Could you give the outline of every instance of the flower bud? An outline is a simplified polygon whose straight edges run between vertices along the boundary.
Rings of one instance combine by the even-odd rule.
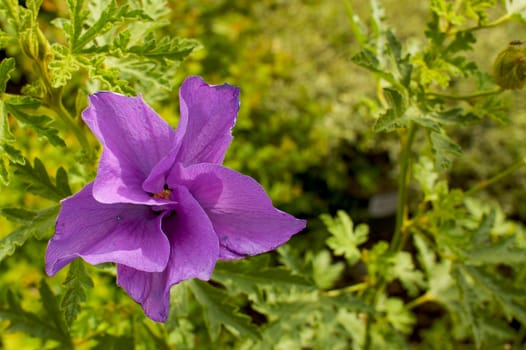
[[[494,63],[494,74],[497,85],[504,89],[522,89],[526,83],[526,48],[521,41],[515,40],[510,42],[508,47],[498,55]]]

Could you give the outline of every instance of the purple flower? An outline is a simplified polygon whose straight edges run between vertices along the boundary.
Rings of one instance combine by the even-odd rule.
[[[117,283],[136,301],[141,304],[147,316],[156,321],[164,322],[168,316],[170,286],[193,277],[208,281],[218,259],[232,260],[273,250],[305,227],[305,222],[275,208],[262,187],[253,179],[221,165],[226,151],[232,139],[231,131],[239,108],[239,89],[230,85],[210,86],[199,77],[189,77],[180,88],[180,123],[175,131],[166,123],[139,97],[128,97],[108,92],[99,92],[89,98],[90,105],[83,113],[84,120],[103,146],[103,150],[96,178],[76,194],[62,201],[62,207],[57,219],[55,236],[49,242],[46,254],[46,273],[52,276],[78,256],[91,264],[113,262],[117,264]]]

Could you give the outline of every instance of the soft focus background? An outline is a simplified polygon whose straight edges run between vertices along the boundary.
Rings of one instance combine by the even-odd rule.
[[[371,242],[389,239],[394,225],[398,168],[399,141],[395,134],[373,133],[373,126],[378,116],[375,110],[375,77],[350,60],[361,49],[353,36],[345,2],[334,0],[176,0],[169,2],[169,25],[160,29],[169,34],[198,40],[202,46],[181,64],[173,78],[180,82],[188,75],[200,75],[209,83],[220,84],[226,82],[241,87],[241,108],[234,132],[234,140],[227,154],[226,165],[255,178],[266,188],[276,207],[309,221],[308,229],[294,237],[284,249],[290,254],[267,254],[272,264],[281,263],[284,255],[298,260],[298,265],[309,270],[319,287],[344,286],[362,273],[344,266],[343,260],[327,253],[325,243],[329,235],[320,218],[321,213],[334,215],[340,209],[349,213],[355,223],[369,223]],[[477,182],[499,172],[524,153],[524,136],[526,132],[526,104],[523,91],[504,92],[502,113],[507,121],[488,119],[478,124],[451,131],[450,135],[462,146],[465,155],[455,159],[447,179],[452,187],[467,189]],[[87,300],[76,324],[78,335],[92,334],[93,328],[101,331],[91,339],[103,340],[107,333],[115,335],[126,345],[131,333],[120,321],[123,315],[139,323],[140,309],[113,283],[114,277],[111,267],[95,268],[87,265],[96,286],[87,291]],[[43,260],[48,233],[39,240],[32,240],[0,264],[0,284],[11,288],[21,295],[25,310],[38,310],[42,308],[37,288],[43,276]],[[78,154],[53,147],[30,130],[13,123],[12,130],[28,158],[38,157],[44,161],[47,169],[67,168],[73,193],[85,184],[86,175],[95,176],[96,167],[77,162]],[[206,321],[195,316],[198,308],[180,288],[175,286],[173,316],[176,330],[166,331],[152,323],[137,334],[152,332],[169,339],[176,349],[205,348],[212,343],[205,334]],[[386,22],[409,52],[418,50],[426,41],[423,31],[430,18],[428,1],[386,0],[382,2]],[[515,172],[478,194],[483,201],[498,201],[504,213],[518,224],[526,221],[526,173],[524,169]],[[491,74],[493,59],[511,40],[524,39],[524,24],[509,22],[495,30],[489,29],[475,33],[477,40],[470,54],[481,70]],[[277,349],[321,349],[339,336],[319,328],[324,316],[311,321],[310,333],[323,332],[327,340],[299,329],[300,321],[279,333],[283,340]],[[19,182],[7,187],[0,187],[0,207],[22,207],[28,209],[42,209],[54,204],[31,194]],[[4,333],[8,321],[0,324],[0,349],[38,349],[43,343],[22,333]],[[421,310],[413,330],[405,337],[416,346],[424,337],[422,331],[443,315],[443,309],[435,305]],[[42,30],[52,42],[56,30],[49,21],[67,12],[66,2],[45,0],[39,18]],[[149,100],[158,113],[176,127],[179,107],[177,91]],[[8,89],[15,94],[25,82],[32,79],[30,66],[20,66]],[[349,0],[354,12],[366,23],[372,14],[368,1]],[[458,75],[450,84],[451,92],[473,92],[475,84]],[[223,331],[217,343],[226,348],[241,347],[229,333]],[[447,320],[435,327],[430,339],[448,338]],[[17,225],[0,217],[0,237],[7,236]],[[69,98],[66,86],[65,102],[70,110],[85,108],[82,102]],[[249,305],[243,311],[257,323],[264,312],[250,309]],[[54,289],[65,279],[66,270],[49,281]],[[97,349],[121,349],[108,338],[107,347],[98,345]],[[248,305],[244,296],[235,296],[235,305]],[[79,348],[96,348],[87,340],[78,344]],[[72,135],[60,135],[68,142],[75,142]],[[303,319],[318,317],[313,309]],[[457,349],[473,349],[468,341],[464,348],[459,342]],[[142,92],[147,100],[151,92],[146,87]],[[350,317],[346,331],[353,333]],[[103,322],[93,314],[105,314]],[[426,349],[438,349],[429,341]],[[136,342],[136,349],[149,348]],[[6,50],[7,55],[16,57],[17,53]],[[416,190],[409,189],[409,201]],[[497,18],[500,14],[497,8],[493,13]],[[346,349],[345,340],[338,347]],[[73,80],[70,85],[85,83]],[[90,134],[91,145],[97,144]]]

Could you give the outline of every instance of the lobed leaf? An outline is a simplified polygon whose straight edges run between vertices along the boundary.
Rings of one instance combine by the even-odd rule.
[[[61,304],[61,308],[64,314],[64,317],[68,325],[71,325],[77,317],[80,310],[80,304],[87,299],[85,290],[88,288],[93,288],[93,282],[86,270],[83,262],[79,259],[75,259],[70,265],[67,276],[63,283],[65,290]]]
[[[4,101],[6,110],[9,113],[15,118],[26,125],[32,127],[39,135],[47,138],[53,146],[65,147],[65,143],[62,138],[58,135],[58,130],[52,127],[53,121],[50,117],[43,115],[38,115],[30,114],[24,111],[24,107],[19,104],[17,100],[7,99],[9,100]]]
[[[400,81],[406,88],[410,87],[411,76],[413,68],[412,64],[410,62],[409,55],[407,54],[402,58],[402,46],[400,42],[391,30],[387,30],[386,35],[388,46],[390,50],[391,55],[396,65],[398,71],[400,75]]]
[[[111,0],[100,14],[100,17],[93,23],[89,27],[89,28],[79,35],[77,39],[72,38],[71,47],[71,51],[74,53],[81,53],[89,43],[93,43],[95,39],[111,30],[115,25],[127,23],[137,20],[151,20],[151,18],[143,11],[139,9],[132,9],[127,5],[120,6],[115,0]]]
[[[398,129],[407,127],[410,120],[407,111],[408,107],[405,102],[404,98],[400,92],[394,89],[388,88],[384,88],[384,92],[385,96],[389,103],[390,107],[386,112],[382,114],[376,122],[374,126],[374,132],[389,132]]]
[[[54,227],[56,217],[59,207],[55,206],[36,212],[27,212],[24,214],[22,209],[12,210],[14,209],[7,210],[8,215],[11,215],[11,219],[13,219],[13,215],[17,216],[17,220],[22,220],[22,216],[27,216],[27,220],[24,220],[25,223],[0,240],[0,262],[7,256],[12,255],[18,246],[22,246],[29,238],[34,237],[39,238],[45,235],[50,229]],[[3,209],[2,212],[3,214],[6,209]]]
[[[139,45],[135,45],[127,48],[122,46],[124,52],[150,59],[162,64],[166,64],[168,60],[179,61],[186,57],[199,45],[197,41],[189,39],[184,39],[177,37],[163,37],[159,40],[156,39],[153,33],[149,33],[144,39],[144,41]]]
[[[6,90],[7,83],[10,78],[12,73],[15,69],[15,62],[14,58],[5,58],[7,59],[3,59],[0,63],[0,93],[4,93]]]
[[[277,287],[289,289],[294,287],[299,288],[313,288],[312,283],[303,277],[296,275],[284,268],[278,267],[264,267],[257,263],[257,259],[251,259],[251,261],[241,261],[237,263],[224,263],[218,262],[214,270],[213,279],[223,283],[230,282],[235,288],[247,293],[255,293],[262,288]]]
[[[354,62],[354,63],[375,73],[380,77],[385,80],[389,82],[395,86],[399,85],[392,73],[384,71],[380,66],[380,61],[373,52],[367,49],[364,49],[350,59]]]
[[[81,65],[74,54],[73,56],[67,47],[57,44],[53,44],[51,48],[54,54],[53,60],[47,65],[51,73],[52,79],[52,87],[57,88],[66,85],[72,78],[74,73],[78,71],[81,67]]]
[[[367,225],[363,224],[359,225],[355,228],[351,218],[345,212],[341,210],[337,212],[337,217],[333,218],[328,215],[323,215],[320,217],[326,226],[332,236],[326,240],[327,245],[333,250],[336,255],[343,255],[347,260],[350,265],[354,265],[360,259],[361,255],[358,246],[366,242],[368,237],[369,229]]]
[[[33,211],[29,211],[25,209],[19,208],[2,208],[0,211],[3,217],[4,217],[10,221],[20,223],[26,223],[31,221],[38,215]]]
[[[474,266],[493,265],[498,265],[503,264],[511,266],[515,266],[518,264],[522,264],[526,263],[526,255],[523,248],[521,249],[515,246],[515,238],[512,237],[493,244],[481,247],[478,247],[468,252],[466,258],[466,263]]]
[[[442,133],[431,131],[430,136],[431,145],[435,159],[435,163],[438,169],[446,169],[450,166],[451,162],[451,155],[458,156],[462,155],[462,150],[458,144],[457,144],[446,135]]]
[[[24,310],[15,296],[11,291],[8,291],[8,305],[0,307],[0,320],[10,322],[6,329],[11,332],[22,332],[31,336],[40,338],[44,340],[53,339],[60,342],[64,349],[72,349],[71,341],[68,334],[63,333],[60,329],[56,328],[54,324],[45,319],[40,318],[37,314]]]
[[[69,338],[69,335],[67,326],[58,305],[58,301],[55,295],[51,290],[49,286],[45,280],[42,280],[39,289],[40,294],[43,305],[46,312],[47,319],[52,321],[57,330],[59,330],[64,336],[64,338]]]
[[[20,151],[16,148],[11,145],[16,140],[10,130],[7,114],[4,102],[0,100],[0,152],[2,153],[0,157],[0,179],[3,183],[7,185],[9,181],[9,175],[6,163],[10,162],[15,163],[22,164],[24,163],[24,159]]]
[[[260,336],[256,328],[251,322],[250,317],[239,312],[238,307],[228,301],[230,296],[227,292],[202,281],[197,280],[193,280],[190,285],[190,289],[205,312],[205,316],[206,322],[210,336],[213,341],[217,340],[220,332],[221,324],[237,334],[241,337],[248,337],[257,340]]]
[[[418,293],[419,289],[423,288],[427,285],[424,281],[424,275],[421,270],[417,270],[413,262],[411,254],[407,252],[401,251],[392,257],[390,270],[389,273],[392,279],[396,278],[400,281],[410,296],[414,296]]]
[[[39,196],[55,201],[58,201],[72,194],[68,184],[67,175],[64,169],[60,168],[57,170],[55,184],[49,176],[42,162],[36,157],[34,161],[34,165],[33,167],[27,159],[24,165],[15,164],[15,173],[20,181],[26,184],[28,191]]]

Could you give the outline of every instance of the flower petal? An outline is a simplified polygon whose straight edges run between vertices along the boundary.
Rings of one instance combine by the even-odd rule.
[[[273,207],[271,200],[260,185],[252,178],[216,164],[195,164],[187,167],[179,166],[174,168],[168,178],[168,184],[177,183],[186,186],[207,213],[219,238],[221,250],[219,255],[223,259],[234,259],[249,255],[255,255],[272,250],[286,242],[294,234],[306,227],[306,221],[298,219]]]
[[[152,201],[149,195],[143,191],[142,184],[156,164],[171,151],[176,152],[176,144],[175,131],[152,110],[140,97],[129,97],[109,92],[99,92],[89,97],[90,105],[83,113],[83,118],[92,131],[103,145],[103,151],[99,166],[98,174],[94,183],[94,197],[101,203],[148,203]]]
[[[54,274],[67,264],[77,257],[81,257],[91,264],[97,264],[105,262],[114,262],[122,264],[144,271],[163,271],[167,264],[170,252],[170,248],[168,239],[161,229],[161,221],[164,213],[154,212],[150,207],[130,204],[103,204],[96,201],[92,195],[93,184],[91,182],[75,195],[64,200],[56,224],[56,233],[50,241],[46,253],[46,272],[50,275]]]
[[[183,83],[180,90],[180,108],[181,118],[176,132],[178,143],[180,138],[181,146],[176,161],[186,164],[202,163],[222,163],[226,151],[232,139],[231,130],[235,123],[239,107],[239,88],[226,84],[215,86],[208,85],[199,77],[189,77]]]
[[[171,246],[171,255],[165,271],[157,273],[150,273],[141,271],[121,265],[118,266],[118,284],[125,289],[132,298],[142,305],[147,316],[156,321],[161,322],[166,321],[169,309],[170,287],[179,282],[192,278],[198,278],[204,280],[209,280],[219,254],[218,239],[206,214],[199,204],[184,187],[175,187],[173,194],[178,200],[174,215],[163,219],[163,229],[169,237]]]

